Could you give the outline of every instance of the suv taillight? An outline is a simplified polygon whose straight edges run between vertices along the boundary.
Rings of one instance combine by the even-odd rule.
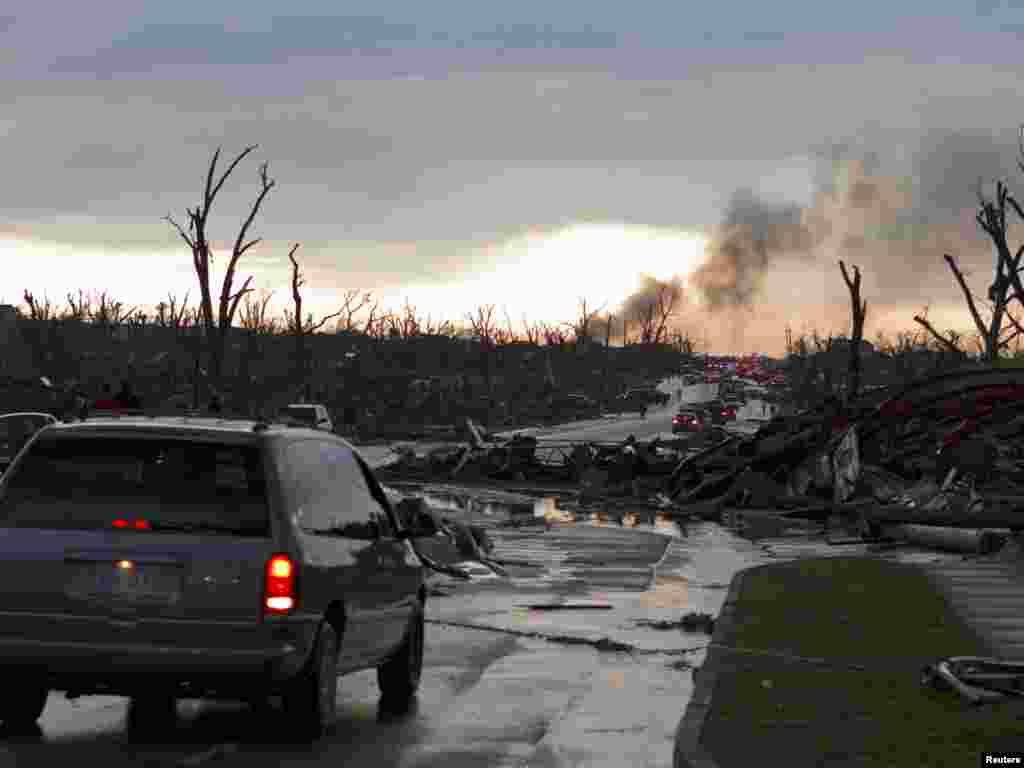
[[[295,570],[293,560],[286,554],[275,554],[268,560],[266,566],[263,608],[266,614],[284,614],[290,612],[295,606]]]

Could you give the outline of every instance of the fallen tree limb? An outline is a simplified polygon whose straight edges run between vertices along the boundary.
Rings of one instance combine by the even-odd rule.
[[[991,503],[991,499],[986,499],[985,508],[970,512],[960,509],[944,509],[910,508],[900,504],[881,505],[864,511],[865,517],[872,523],[884,523],[980,529],[985,528],[1002,528],[1017,529],[1024,528],[1024,509],[1015,503],[1011,506]]]

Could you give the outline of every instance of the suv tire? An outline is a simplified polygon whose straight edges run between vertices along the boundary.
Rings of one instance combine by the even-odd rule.
[[[15,729],[28,727],[35,724],[41,716],[48,698],[49,691],[42,682],[37,682],[30,679],[18,680],[12,680],[0,701],[0,719],[7,727]]]
[[[337,632],[330,624],[324,623],[320,627],[311,657],[302,673],[289,684],[283,695],[283,703],[286,716],[300,737],[314,739],[321,737],[332,724],[336,716],[338,648],[339,644]]]
[[[418,690],[422,673],[424,650],[424,611],[421,601],[416,608],[401,648],[394,656],[378,668],[378,680],[382,700],[389,704],[400,704],[406,702],[414,696]]]

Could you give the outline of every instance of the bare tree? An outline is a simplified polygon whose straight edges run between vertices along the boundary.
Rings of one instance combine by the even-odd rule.
[[[576,319],[571,323],[566,324],[568,328],[572,330],[577,344],[587,344],[596,334],[596,330],[594,327],[596,320],[604,309],[604,305],[595,309],[589,306],[586,298],[582,297],[579,300],[578,310]]]
[[[490,344],[494,341],[495,332],[498,326],[495,316],[495,305],[480,305],[476,310],[475,314],[467,314],[466,318],[469,324],[471,333],[474,338],[484,344]]]
[[[458,331],[456,324],[452,321],[448,320],[439,320],[435,321],[428,315],[427,319],[423,327],[425,335],[448,337],[452,337],[456,335]]]
[[[512,320],[507,308],[503,307],[503,312],[505,320],[505,329],[506,343],[514,343],[521,340],[521,335],[515,328]]]
[[[23,299],[29,310],[29,320],[46,321],[54,320],[56,317],[55,307],[49,298],[44,295],[42,300],[37,299],[32,292],[25,289],[23,293]]]
[[[386,336],[388,328],[388,312],[382,312],[378,302],[374,302],[364,323],[363,329],[363,333],[371,338],[380,339]]]
[[[105,291],[101,291],[98,295],[94,296],[89,317],[90,322],[109,331],[126,322],[129,317],[137,311],[136,307],[129,308],[121,301],[114,298]]]
[[[175,294],[169,293],[166,303],[162,302],[158,306],[160,322],[165,323],[170,327],[175,329],[186,328],[191,324],[188,317],[189,307],[189,291],[185,295],[180,301]]]
[[[629,339],[628,328],[630,322],[638,323],[639,339],[642,344],[659,344],[667,341],[670,323],[677,313],[684,297],[682,282],[678,277],[668,281],[659,280],[645,276],[643,289],[626,300],[623,309],[623,344],[627,344]]]
[[[542,327],[538,324],[530,323],[525,315],[524,315],[522,319],[525,338],[529,344],[535,346],[539,344],[543,337],[543,332]]]
[[[542,337],[546,346],[563,346],[568,343],[569,337],[564,328],[558,326],[541,323],[540,326]]]
[[[65,313],[65,317],[70,320],[78,322],[83,322],[87,321],[91,314],[91,297],[82,290],[78,289],[77,296],[69,292],[66,297],[68,308]]]
[[[994,198],[986,197],[980,186],[978,190],[979,206],[976,221],[992,242],[996,257],[993,277],[986,298],[988,317],[983,316],[978,301],[967,284],[964,273],[952,255],[945,254],[944,258],[961,290],[981,342],[981,357],[988,366],[997,364],[1001,353],[1024,334],[1024,328],[1015,314],[1009,311],[1009,305],[1014,300],[1024,306],[1024,287],[1020,277],[1024,245],[1013,252],[1008,242],[1008,212],[1014,212],[1019,219],[1024,220],[1024,210],[1018,200],[1009,193],[1007,185],[997,180]],[[1024,125],[1018,133],[1018,167],[1024,172]],[[936,341],[948,347],[930,326],[915,319]]]
[[[371,315],[377,307],[377,303],[371,293],[357,290],[347,290],[344,294],[339,318],[336,327],[340,331],[353,331],[357,330],[355,319],[358,314],[365,309],[370,308]]]
[[[274,335],[280,330],[279,321],[270,314],[270,305],[274,292],[267,290],[263,290],[258,297],[253,294],[246,295],[241,306],[240,325],[244,329],[258,334],[267,335]]]
[[[994,278],[989,290],[990,303],[987,321],[979,309],[977,300],[967,283],[964,273],[959,266],[953,256],[945,253],[944,258],[962,292],[981,343],[981,354],[985,364],[994,365],[1002,350],[1021,332],[1013,327],[1005,330],[1003,321],[1007,319],[1007,307],[1011,297],[1008,292],[1011,285],[1010,272],[1016,272],[1019,266],[1020,252],[1008,262],[999,257],[996,265]],[[925,314],[914,316],[914,321],[923,327],[935,341],[949,350],[953,349],[946,338],[935,329],[928,321]],[[1000,184],[1000,193],[1005,192],[1005,188]]]
[[[316,334],[329,322],[339,317],[343,310],[324,316],[316,321],[312,313],[302,314],[302,300],[301,287],[306,283],[295,255],[301,244],[295,243],[291,248],[288,255],[292,268],[291,288],[293,304],[293,308],[290,312],[286,310],[286,320],[288,329],[295,339],[296,364],[308,398],[309,394],[312,357],[306,337]]]
[[[655,322],[653,338],[654,343],[661,343],[666,340],[669,323],[678,311],[683,298],[683,290],[681,281],[676,277],[669,281],[659,281],[657,287],[653,306]]]
[[[489,394],[491,390],[493,371],[493,358],[496,346],[496,338],[499,325],[495,316],[495,305],[479,305],[475,313],[466,315],[471,335],[477,343],[479,348],[481,371]]]
[[[847,399],[850,403],[857,398],[860,390],[861,372],[861,348],[863,340],[864,325],[867,309],[867,302],[861,296],[861,273],[859,267],[855,265],[852,269],[852,278],[848,271],[845,263],[840,261],[839,266],[850,295],[851,307],[851,331],[849,341],[849,350]]]
[[[951,330],[945,334],[940,333],[928,319],[928,310],[926,306],[921,312],[913,316],[914,322],[921,326],[939,347],[951,353],[963,357],[965,353],[959,344],[959,336],[956,341],[950,339]],[[897,343],[897,349],[904,352],[911,348],[919,346],[922,342],[918,340],[916,336],[912,339],[908,336],[906,331]]]
[[[260,190],[237,234],[228,259],[215,315],[210,282],[210,268],[213,262],[213,248],[208,238],[207,227],[212,207],[220,190],[241,161],[258,147],[254,144],[243,150],[214,182],[221,149],[215,151],[207,172],[202,201],[194,208],[186,209],[188,220],[187,230],[181,226],[169,215],[165,218],[175,229],[191,250],[194,268],[200,288],[200,309],[202,321],[208,337],[208,349],[211,380],[215,388],[220,389],[228,335],[242,297],[250,291],[252,276],[247,277],[237,292],[233,286],[239,261],[249,249],[261,242],[260,238],[247,240],[248,232],[265,199],[276,183],[268,177],[266,162],[259,167]]]
[[[400,322],[401,334],[403,338],[412,338],[424,335],[424,320],[418,315],[415,307],[406,299],[404,302]]]

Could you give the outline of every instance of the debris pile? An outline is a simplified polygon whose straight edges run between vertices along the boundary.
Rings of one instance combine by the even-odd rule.
[[[1024,458],[1024,371],[1012,369],[971,369],[932,377],[897,392],[875,392],[850,406],[834,398],[815,409],[765,422],[753,435],[714,429],[695,435],[645,441],[560,443],[520,434],[507,438],[493,437],[468,420],[469,442],[439,447],[422,456],[406,447],[397,462],[380,473],[384,479],[429,482],[456,480],[461,485],[500,487],[533,495],[571,497],[563,506],[577,510],[628,508],[720,521],[725,510],[842,524],[864,538],[876,540],[910,540],[938,548],[981,553],[996,551],[1024,525]]]
[[[771,421],[751,437],[729,437],[703,451],[682,459],[668,478],[664,491],[666,498],[703,518],[719,520],[725,508],[768,510],[782,516],[825,520],[836,519],[857,525],[866,538],[904,537],[939,548],[986,553],[1001,547],[1009,534],[1024,528],[1024,490],[1024,372],[1013,370],[971,370],[933,377],[873,405],[845,408],[835,399],[815,410]]]
[[[698,612],[687,612],[678,621],[662,620],[643,620],[636,623],[641,626],[659,630],[678,629],[687,632],[700,632],[712,635],[714,629],[715,619],[711,614]]]
[[[377,472],[385,480],[432,482],[457,480],[460,485],[482,484],[493,487],[540,492],[544,494],[572,492],[581,504],[616,497],[638,499],[655,497],[684,456],[693,453],[693,442],[684,438],[669,440],[657,438],[642,442],[632,437],[620,442],[595,441],[583,443],[540,441],[532,435],[516,434],[509,438],[498,438],[487,434],[471,420],[466,420],[470,439],[463,444],[446,444],[420,454],[410,445],[397,446],[398,461]],[[717,430],[719,438],[726,433]]]

